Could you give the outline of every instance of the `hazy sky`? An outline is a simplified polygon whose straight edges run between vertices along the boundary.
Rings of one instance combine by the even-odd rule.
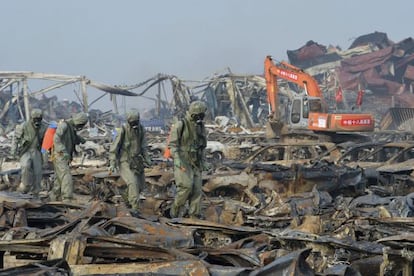
[[[159,73],[173,74],[184,80],[201,80],[228,67],[236,74],[261,74],[263,70],[263,59],[269,54],[278,60],[287,60],[286,51],[301,48],[309,39],[324,45],[338,45],[346,50],[356,37],[376,31],[385,32],[391,40],[396,42],[414,35],[411,23],[414,1],[358,0],[341,1],[337,0],[290,0],[286,1],[272,0],[210,0],[206,1],[188,0],[146,0],[70,0],[66,1],[50,0],[2,0],[0,21],[1,47],[0,71],[18,70],[75,75],[84,75],[91,79],[113,85],[139,83]]]

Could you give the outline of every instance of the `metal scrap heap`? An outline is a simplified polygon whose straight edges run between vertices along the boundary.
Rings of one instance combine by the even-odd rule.
[[[346,52],[310,42],[300,49],[287,52],[290,63],[307,70],[319,79],[329,105],[335,109],[351,109],[361,87],[365,90],[365,99],[374,99],[358,106],[383,118],[382,131],[366,134],[364,142],[350,141],[339,143],[311,140],[270,141],[265,138],[263,125],[269,114],[266,99],[265,82],[262,76],[217,75],[197,87],[188,87],[175,76],[161,74],[137,85],[123,88],[108,86],[83,79],[62,79],[70,82],[79,80],[109,93],[141,96],[150,88],[166,80],[173,84],[173,104],[161,101],[156,111],[161,118],[152,118],[147,122],[149,149],[154,165],[145,168],[146,186],[141,192],[139,212],[130,208],[126,194],[127,186],[118,173],[108,171],[107,156],[113,133],[124,119],[116,113],[93,111],[89,130],[81,134],[89,140],[80,148],[71,165],[76,200],[69,202],[52,201],[48,198],[55,176],[49,161],[43,169],[42,191],[38,197],[17,191],[20,181],[19,164],[8,156],[14,125],[23,117],[24,95],[13,96],[12,88],[7,92],[0,90],[1,119],[0,198],[0,229],[1,275],[109,275],[144,274],[171,275],[411,275],[414,256],[414,160],[414,138],[408,126],[412,118],[412,73],[414,46],[411,38],[394,44],[382,32],[359,37]],[[190,218],[184,213],[178,218],[171,218],[169,210],[176,194],[172,160],[163,156],[167,141],[166,121],[173,115],[180,115],[196,94],[209,104],[208,140],[206,150],[210,169],[203,173],[202,219]],[[83,110],[87,104],[71,104],[43,96],[42,100],[34,101],[30,105],[44,109],[46,119],[66,118],[72,112]],[[339,86],[344,91],[340,102],[334,98]],[[148,85],[140,95],[129,91]],[[9,87],[9,80],[3,75],[2,86]],[[394,105],[404,109],[381,109]],[[404,77],[405,83],[396,82]]]

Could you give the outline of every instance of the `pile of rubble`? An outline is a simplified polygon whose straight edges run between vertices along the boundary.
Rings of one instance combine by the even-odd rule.
[[[158,75],[152,79],[130,87],[104,89],[124,93],[147,86],[141,94],[164,81],[170,81],[173,86],[174,103],[158,110],[162,118],[153,118],[147,124],[149,147],[154,166],[145,169],[146,185],[140,196],[140,212],[131,211],[126,204],[126,185],[118,174],[108,172],[107,155],[113,130],[122,123],[122,116],[109,112],[91,111],[91,128],[81,134],[88,138],[72,163],[76,201],[71,203],[51,202],[47,196],[54,180],[54,173],[47,161],[43,171],[42,192],[39,199],[16,191],[20,181],[19,164],[8,156],[14,125],[24,118],[23,103],[10,91],[2,95],[0,105],[6,111],[0,114],[4,131],[0,139],[0,229],[1,275],[43,274],[62,275],[117,275],[121,274],[204,275],[408,275],[412,273],[414,238],[410,233],[414,222],[414,137],[410,131],[384,131],[366,135],[368,142],[359,144],[354,141],[338,144],[327,142],[294,140],[276,143],[265,139],[262,124],[268,116],[264,78],[260,76],[237,76],[230,73],[213,77],[200,86],[190,88],[174,76]],[[414,48],[409,38],[399,43],[391,43],[384,33],[374,33],[357,39],[347,52],[310,42],[302,48],[288,53],[290,63],[310,71],[323,83],[327,99],[337,109],[334,94],[339,84],[344,90],[345,105],[351,103],[356,90],[365,89],[367,99],[362,108],[383,115],[378,102],[395,103],[402,107],[411,107],[411,66]],[[176,195],[172,161],[163,157],[167,133],[164,120],[181,113],[195,94],[200,94],[210,105],[209,115],[207,156],[212,168],[203,174],[202,219],[169,218],[169,209]],[[83,106],[45,98],[30,103],[32,107],[42,107],[47,120],[68,117],[70,112],[83,110]],[[413,116],[397,116],[390,110],[383,123],[396,129],[407,124]]]
[[[338,47],[326,46],[310,41],[300,48],[295,50],[288,50],[287,53],[290,63],[304,70],[317,78],[319,83],[323,89],[325,98],[333,106],[337,107],[335,101],[335,94],[340,86],[342,88],[344,100],[342,108],[349,110],[356,106],[358,91],[362,90],[366,93],[362,109],[376,115],[379,119],[386,113],[389,107],[395,107],[410,108],[414,107],[414,43],[413,38],[409,37],[397,43],[390,40],[386,33],[375,32],[357,37],[347,50],[343,50]]]
[[[118,175],[108,173],[106,161],[84,161],[79,157],[72,163],[77,203],[50,202],[45,198],[37,199],[15,192],[18,182],[18,174],[10,173],[2,175],[2,182],[7,178],[9,185],[1,194],[1,246],[3,254],[3,274],[40,273],[59,273],[63,275],[147,273],[174,275],[190,274],[213,275],[264,275],[300,272],[307,275],[367,275],[369,267],[370,273],[394,275],[412,270],[412,238],[409,234],[414,208],[411,193],[414,182],[411,174],[406,174],[405,189],[393,190],[382,184],[368,182],[363,167],[350,165],[352,160],[335,156],[340,152],[354,156],[357,148],[359,160],[363,160],[363,152],[383,152],[391,146],[380,141],[373,146],[341,148],[337,146],[322,148],[323,144],[297,143],[284,147],[286,153],[292,146],[301,146],[304,155],[295,155],[297,159],[289,167],[277,162],[267,162],[268,155],[281,145],[265,146],[254,152],[259,158],[247,162],[225,160],[203,176],[203,220],[184,218],[170,219],[168,215],[175,191],[172,167],[170,160],[158,159],[154,167],[146,169],[146,189],[141,193],[141,213],[132,212],[125,204],[125,185]],[[319,157],[305,156],[305,145],[312,145],[321,150]],[[43,189],[48,190],[53,173],[45,170]],[[414,151],[414,143],[400,142],[408,147]]]

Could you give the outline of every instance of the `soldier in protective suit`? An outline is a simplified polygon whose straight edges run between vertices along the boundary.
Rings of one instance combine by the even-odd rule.
[[[177,190],[176,196],[170,210],[170,216],[173,218],[183,215],[184,211],[183,208],[187,200],[189,200],[189,208],[188,213],[190,217],[200,217],[200,207],[202,192],[202,171],[205,167],[204,158],[205,160],[205,150],[207,142],[206,133],[203,121],[207,107],[202,101],[196,101],[191,103],[189,109],[186,114],[185,118],[173,125],[170,138],[169,146],[174,162],[174,174]]]
[[[61,200],[69,202],[73,200],[73,186],[72,175],[70,169],[70,164],[73,158],[73,153],[76,151],[75,146],[78,144],[85,143],[85,139],[77,134],[77,132],[84,128],[88,121],[88,115],[82,112],[74,115],[71,119],[65,120],[59,123],[54,136],[53,145],[52,156],[56,179],[54,183],[52,191],[50,195],[50,200]]]
[[[43,139],[47,126],[43,121],[43,115],[41,109],[33,109],[31,113],[31,119],[23,124],[16,127],[15,136],[13,141],[11,153],[13,157],[17,155],[20,157],[21,173],[21,183],[19,189],[22,193],[30,192],[37,196],[41,189],[42,171],[42,162],[43,160],[41,152],[41,147]]]
[[[109,156],[110,165],[109,169],[112,173],[118,170],[122,178],[126,182],[128,189],[128,202],[134,210],[138,211],[139,207],[139,192],[144,188],[145,180],[144,168],[150,166],[152,162],[147,152],[147,142],[144,128],[140,123],[140,115],[138,111],[129,111],[126,115],[127,124],[125,124],[117,135],[110,149]]]

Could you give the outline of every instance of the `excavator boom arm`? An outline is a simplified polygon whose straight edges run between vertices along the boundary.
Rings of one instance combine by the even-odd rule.
[[[272,69],[274,66],[273,62],[270,58],[266,58],[265,63],[265,69],[264,71],[266,83],[267,95],[268,103],[269,103],[273,119],[278,120],[280,116],[278,110],[278,87],[276,78],[272,71]]]
[[[269,76],[273,76],[273,78],[279,77],[288,81],[295,83],[306,90],[308,96],[314,97],[318,97],[322,98],[322,93],[316,80],[309,74],[305,72],[301,69],[285,62],[282,62],[278,65],[275,64],[270,56],[267,56],[265,60],[265,72],[268,72]]]
[[[268,102],[269,102],[274,119],[279,119],[277,109],[278,111],[278,93],[277,76],[288,81],[295,83],[300,87],[305,89],[307,95],[313,97],[317,97],[323,100],[322,93],[317,82],[312,76],[300,69],[292,65],[285,62],[281,62],[279,66],[275,64],[270,56],[267,56],[264,63],[265,71],[264,69],[265,74],[267,93]]]

